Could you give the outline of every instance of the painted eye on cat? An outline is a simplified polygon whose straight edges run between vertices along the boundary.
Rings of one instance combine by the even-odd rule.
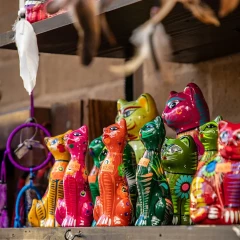
[[[212,124],[211,124],[207,126],[208,129],[212,128],[216,128],[216,126]]]
[[[127,110],[123,113],[123,117],[126,118],[130,116],[135,110]]]
[[[119,129],[115,126],[114,126],[110,128],[111,131],[115,131]]]
[[[223,143],[227,143],[228,141],[228,139],[229,135],[227,131],[225,131],[220,134],[220,139]]]
[[[179,104],[179,100],[176,100],[172,101],[167,104],[170,109],[172,109],[178,105]]]
[[[175,145],[174,145],[170,147],[168,151],[172,154],[178,152],[182,152],[182,150],[179,146]]]
[[[95,140],[94,143],[96,144],[98,144],[102,141],[98,140]]]
[[[51,145],[55,145],[58,141],[58,139],[54,139],[51,143]]]
[[[81,134],[79,132],[75,132],[74,134],[73,132],[73,135],[79,137],[77,136],[81,136]]]
[[[203,130],[203,131],[208,130],[215,128],[216,128],[216,126],[212,124],[210,124],[206,126]]]
[[[150,124],[145,127],[148,129],[154,128],[153,127],[153,125]]]

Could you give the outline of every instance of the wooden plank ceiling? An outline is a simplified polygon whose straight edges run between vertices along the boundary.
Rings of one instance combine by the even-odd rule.
[[[165,28],[171,37],[173,49],[173,61],[184,63],[194,63],[232,54],[240,51],[240,7],[227,17],[221,20],[221,26],[217,27],[203,24],[194,18],[180,3],[174,9],[164,21]],[[98,56],[103,57],[112,57],[121,58],[126,57],[126,53],[129,45],[128,40],[133,30],[138,26],[148,19],[150,8],[154,5],[155,0],[116,0],[114,4],[106,12],[107,18],[118,42],[118,46],[111,47],[103,37]],[[71,20],[66,13],[34,24],[34,28],[37,34],[38,41],[40,52],[48,53],[65,54],[75,55],[78,37]],[[0,33],[0,48],[12,49],[16,49],[13,39],[14,32]],[[219,0],[205,0],[216,12],[219,7]]]

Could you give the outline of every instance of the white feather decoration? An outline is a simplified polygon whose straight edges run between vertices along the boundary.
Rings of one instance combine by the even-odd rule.
[[[38,48],[36,35],[32,26],[28,21],[23,18],[22,18],[15,24],[14,28],[15,32],[15,40],[18,50],[19,57],[20,71],[20,75],[23,80],[24,84],[24,87],[30,95],[33,90],[35,86],[39,63],[39,52]]]

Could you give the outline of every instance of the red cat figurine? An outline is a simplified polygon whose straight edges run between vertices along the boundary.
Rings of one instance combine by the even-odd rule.
[[[64,195],[64,199],[58,201],[58,207],[56,211],[56,219],[59,224],[63,227],[68,227],[91,226],[93,218],[93,205],[91,199],[91,195],[89,186],[88,181],[88,175],[87,170],[85,166],[85,156],[87,151],[88,145],[88,130],[87,126],[82,126],[82,127],[64,136],[66,143],[66,147],[70,154],[71,158],[63,179]]]
[[[219,134],[218,143],[218,155],[203,166],[197,173],[192,183],[191,192],[191,207],[190,211],[192,222],[199,224],[240,224],[240,175],[239,171],[240,167],[240,124],[235,124],[225,121],[220,121],[218,127]]]
[[[202,156],[204,152],[204,148],[198,137],[199,134],[198,127],[210,121],[209,111],[208,106],[200,89],[197,85],[193,83],[189,83],[186,87],[183,92],[176,92],[174,91],[170,92],[170,95],[163,112],[162,117],[165,123],[171,128],[176,131],[178,138],[184,135],[191,135],[195,141],[196,145],[197,145],[198,149],[199,156]]]
[[[118,123],[111,125],[104,129],[103,137],[103,141],[108,151],[108,153],[101,166],[99,176],[99,180],[100,196],[96,198],[96,204],[94,210],[94,218],[97,223],[97,226],[126,226],[130,225],[132,218],[132,212],[133,208],[131,203],[129,191],[126,178],[124,175],[123,156],[124,148],[127,142],[127,130],[126,123],[125,119],[121,119]]]

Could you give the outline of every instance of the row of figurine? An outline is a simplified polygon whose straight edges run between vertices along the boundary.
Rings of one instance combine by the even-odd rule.
[[[235,124],[225,121],[219,116],[215,120],[210,121],[208,106],[200,89],[196,84],[190,82],[182,92],[171,92],[161,118],[159,115],[153,98],[148,94],[143,94],[135,101],[128,102],[120,99],[117,104],[118,112],[116,123],[103,129],[103,135],[93,141],[88,145],[88,129],[85,125],[76,130],[54,137],[46,138],[46,144],[56,160],[50,175],[48,189],[41,200],[34,199],[28,217],[29,221],[33,227],[52,227],[56,226],[69,227],[92,226],[126,226],[130,225],[145,226],[203,224],[238,224],[240,220],[240,124]],[[88,149],[95,162],[89,176],[85,164],[85,157]],[[176,131],[176,138],[167,138],[164,123]]]

